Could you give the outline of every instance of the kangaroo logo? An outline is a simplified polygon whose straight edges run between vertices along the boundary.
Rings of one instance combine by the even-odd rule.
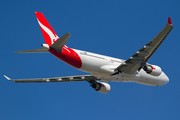
[[[48,28],[44,25],[38,20],[38,22],[40,26],[49,36],[51,40],[51,44],[52,44],[58,40],[60,38],[56,35],[58,34],[53,34],[53,32]]]

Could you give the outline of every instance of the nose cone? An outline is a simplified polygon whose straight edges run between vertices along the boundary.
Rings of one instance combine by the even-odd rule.
[[[162,83],[162,85],[164,85],[168,83],[169,81],[168,75],[167,77],[166,74],[163,73],[161,77]]]
[[[169,78],[165,75],[164,81],[166,85],[169,81]]]

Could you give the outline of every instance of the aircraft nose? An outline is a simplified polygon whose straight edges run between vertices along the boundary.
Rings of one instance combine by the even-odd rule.
[[[165,80],[165,84],[167,84],[169,81],[169,79],[166,75],[164,82]]]
[[[168,75],[167,77],[165,74],[162,75],[163,79],[163,85],[168,83],[169,81]]]

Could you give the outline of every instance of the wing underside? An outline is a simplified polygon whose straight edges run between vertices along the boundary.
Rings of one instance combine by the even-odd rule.
[[[69,82],[84,81],[88,81],[88,82],[92,80],[96,80],[98,79],[94,76],[90,75],[82,75],[72,76],[60,77],[46,78],[29,79],[11,79],[8,77],[4,75],[5,78],[11,81],[13,81],[17,83],[35,83],[50,82]]]
[[[165,39],[172,29],[173,28],[170,17],[168,19],[168,24],[161,30],[159,34],[155,35],[157,36],[155,37],[145,45],[131,57],[115,69],[116,71],[121,72],[132,74],[136,72],[136,71],[141,69],[155,52],[159,47]]]

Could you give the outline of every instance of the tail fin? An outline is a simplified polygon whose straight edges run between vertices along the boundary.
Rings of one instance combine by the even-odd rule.
[[[55,32],[46,19],[43,14],[39,12],[35,12],[36,16],[42,32],[44,38],[47,45],[48,44],[50,46],[56,41],[59,39],[59,38]]]

